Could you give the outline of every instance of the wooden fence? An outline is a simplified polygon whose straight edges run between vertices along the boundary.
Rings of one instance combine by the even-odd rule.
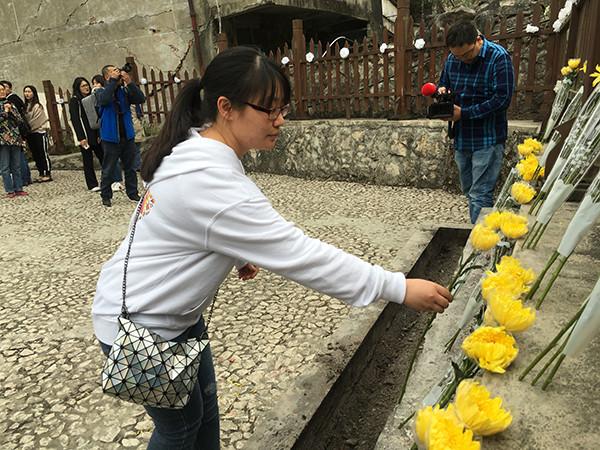
[[[423,117],[428,100],[419,95],[422,83],[438,80],[448,53],[445,41],[447,29],[440,30],[421,21],[416,27],[409,15],[406,0],[398,0],[398,14],[393,35],[385,30],[380,40],[374,36],[361,41],[325,43],[305,38],[302,20],[293,20],[291,47],[286,44],[268,56],[283,65],[292,83],[293,91],[292,119],[308,119],[342,117],[351,118],[404,118]],[[554,96],[553,90],[560,68],[566,61],[568,26],[560,33],[554,33],[551,28],[561,6],[561,0],[551,0],[549,14],[544,16],[542,3],[536,3],[528,14],[521,12],[513,17],[498,17],[484,26],[483,35],[508,49],[512,56],[516,87],[509,112],[509,118],[543,119],[547,114]],[[159,125],[164,121],[177,93],[188,80],[198,76],[197,71],[176,73],[137,67],[132,57],[127,59],[134,66],[133,77],[140,84],[146,96],[143,112],[145,121],[152,125]],[[49,102],[61,110],[66,124],[66,103],[69,93],[58,88],[58,95],[66,102]],[[44,85],[47,98],[55,99],[54,89],[48,80]],[[227,37],[222,33],[216,40],[220,51],[227,47]],[[422,49],[415,48],[414,40],[422,37],[426,42]],[[526,32],[527,25],[539,27],[536,33]],[[54,115],[48,107],[51,122],[58,119],[58,112]],[[59,129],[53,136],[56,143],[60,136]]]

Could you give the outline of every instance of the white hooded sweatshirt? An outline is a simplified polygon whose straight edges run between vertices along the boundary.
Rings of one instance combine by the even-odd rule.
[[[126,305],[133,321],[150,329],[166,339],[173,339],[198,321],[202,312],[209,306],[217,289],[235,265],[239,267],[247,261],[311,288],[356,306],[365,306],[380,298],[397,303],[403,303],[407,284],[403,274],[390,272],[306,235],[298,228],[280,216],[260,190],[245,174],[242,164],[233,149],[220,142],[200,136],[193,130],[189,139],[177,145],[169,156],[164,158],[146,192],[136,229],[128,265]],[[117,320],[121,309],[124,260],[129,240],[127,236],[114,255],[102,268],[92,309],[95,333],[99,341],[111,345],[118,331]]]

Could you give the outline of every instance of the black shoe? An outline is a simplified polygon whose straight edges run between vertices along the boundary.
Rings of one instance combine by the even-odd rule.
[[[111,199],[103,198],[102,200],[102,204],[106,207],[110,207],[112,206]]]
[[[127,197],[133,202],[139,202],[139,201],[141,197],[137,194],[135,194]]]

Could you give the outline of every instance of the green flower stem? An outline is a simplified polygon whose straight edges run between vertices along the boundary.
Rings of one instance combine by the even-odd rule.
[[[544,390],[545,391],[551,382],[558,369],[562,363],[565,358],[565,354],[561,354],[555,365],[542,386],[542,390]]]
[[[448,290],[451,292],[459,278],[464,274],[468,264],[476,257],[477,253],[473,252],[475,253],[471,253],[467,258],[466,261],[460,263],[459,268],[456,273],[449,285]]]
[[[546,230],[549,224],[549,222],[545,224],[544,224],[535,240],[532,244],[531,248],[534,249],[535,249],[541,237],[542,237]]]
[[[448,353],[452,348],[459,335],[461,331],[461,328],[458,328],[449,341],[446,343],[444,353]]]
[[[555,261],[559,255],[558,251],[554,251],[553,253],[547,262],[543,270],[539,274],[535,282],[528,292],[525,297],[525,301],[531,300],[539,288],[547,272]]]
[[[532,227],[531,229],[523,241],[522,246],[522,248],[527,248],[527,244],[531,241],[532,237],[536,234],[540,225],[538,222],[535,222]]]
[[[560,355],[566,344],[568,338],[564,340],[564,341],[560,346],[559,348],[552,356],[549,360],[539,372],[533,379],[531,382],[531,385],[534,386],[542,376],[545,372],[552,364],[556,358]]]
[[[539,212],[545,201],[547,196],[545,192],[540,192],[540,194],[536,200],[535,206],[535,210],[534,212],[534,207],[530,208],[530,214],[533,215],[537,215]]]
[[[548,353],[558,342],[561,338],[573,325],[579,318],[583,312],[587,303],[587,299],[579,310],[559,332],[555,337],[538,355],[524,370],[518,378],[521,382],[529,373]]]
[[[569,258],[563,257],[559,257],[559,264],[552,276],[549,282],[541,296],[536,303],[536,309],[540,309],[540,308],[546,297],[549,291],[558,277],[561,271],[568,259]]]

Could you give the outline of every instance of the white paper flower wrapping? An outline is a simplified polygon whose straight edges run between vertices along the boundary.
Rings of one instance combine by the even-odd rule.
[[[473,318],[481,306],[482,302],[482,298],[480,296],[480,289],[475,289],[471,294],[467,301],[466,305],[459,323],[458,328],[463,329]]]
[[[284,56],[281,60],[281,64],[284,65],[285,65],[289,64],[290,60],[287,56]]]
[[[311,52],[307,52],[305,56],[307,62],[311,63],[314,59],[315,55]]]
[[[570,10],[565,7],[563,7],[559,12],[558,17],[558,21],[559,19],[562,23],[563,22],[568,18],[570,14]]]
[[[384,54],[387,49],[388,49],[388,45],[386,43],[382,43],[379,48],[380,53]]]
[[[344,48],[341,48],[339,53],[341,58],[344,59],[345,59],[349,56],[350,52],[350,50],[346,47],[342,47]]]
[[[562,179],[558,179],[554,184],[540,210],[539,214],[537,215],[536,222],[546,225],[561,205],[562,205],[575,189],[575,185],[566,185]]]
[[[525,29],[526,33],[534,34],[538,32],[539,31],[539,27],[535,26],[531,24],[528,24]]]
[[[173,79],[173,81],[177,84],[181,83],[181,79],[175,76]]]
[[[425,40],[421,38],[420,38],[414,41],[414,47],[419,50],[423,49],[425,46]]]
[[[141,78],[140,81],[140,82],[142,85],[146,85],[148,82],[149,81],[145,78]]]
[[[571,221],[560,243],[557,251],[563,256],[568,257],[573,251],[577,245],[597,221],[600,217],[600,203],[593,203],[591,196],[586,195],[580,205],[575,215]]]
[[[586,306],[582,314],[578,320],[563,352],[564,355],[573,356],[580,352],[596,336],[600,330],[600,278],[591,293]]]

